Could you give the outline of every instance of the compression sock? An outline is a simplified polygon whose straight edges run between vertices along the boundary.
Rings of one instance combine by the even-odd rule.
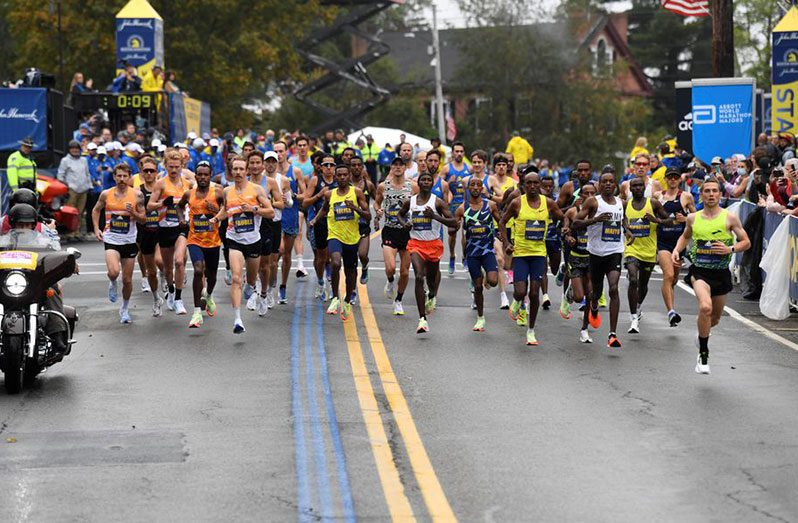
[[[175,292],[175,299],[177,300],[181,300],[182,298],[182,289],[176,289]]]

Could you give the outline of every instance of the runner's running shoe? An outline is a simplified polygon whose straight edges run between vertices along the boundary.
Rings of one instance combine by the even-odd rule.
[[[697,357],[697,362],[695,368],[695,372],[700,374],[709,375],[710,373],[710,368],[708,362],[708,353],[699,353]]]
[[[602,323],[601,317],[598,311],[591,309],[588,316],[588,320],[590,325],[593,329],[599,329]]]
[[[186,315],[187,311],[183,303],[182,299],[178,300],[175,300],[174,305],[174,309],[176,314],[179,315]]]
[[[559,312],[563,319],[568,320],[571,318],[571,312],[570,305],[567,300],[563,298],[560,305]]]
[[[529,329],[527,330],[526,341],[526,345],[529,346],[536,346],[539,344],[535,336],[534,329]]]
[[[593,341],[589,334],[588,330],[586,329],[580,331],[580,343],[593,343]]]
[[[427,320],[423,318],[420,318],[418,323],[417,330],[417,334],[428,333],[429,331],[429,326]]]
[[[486,321],[484,317],[478,317],[476,322],[472,330],[476,332],[484,332],[486,327]]]
[[[512,321],[517,321],[520,313],[521,303],[515,300],[510,304],[508,315]]]
[[[543,310],[549,310],[551,306],[551,301],[547,293],[543,294],[543,298],[541,304]]]
[[[117,281],[115,280],[110,282],[109,281],[108,291],[108,295],[110,303],[114,303],[117,301],[118,297]]]
[[[341,305],[340,317],[342,321],[347,321],[351,318],[352,312],[352,307],[351,303],[343,302]]]
[[[622,346],[615,333],[610,333],[608,337],[608,339],[607,346],[613,348],[619,348]]]
[[[202,325],[204,320],[203,319],[201,310],[199,311],[195,311],[192,316],[189,324],[189,328],[198,328]]]
[[[394,301],[394,307],[393,314],[399,316],[401,316],[405,314],[403,307],[402,302],[398,301]]]
[[[517,325],[522,327],[526,327],[528,322],[528,314],[526,309],[521,309],[518,315],[518,317],[516,321]]]
[[[335,297],[331,300],[331,301],[326,311],[327,315],[334,315],[339,313],[340,307],[340,302],[339,298]]]

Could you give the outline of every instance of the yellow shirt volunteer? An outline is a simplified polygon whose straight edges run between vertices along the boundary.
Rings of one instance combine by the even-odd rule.
[[[348,192],[344,195],[340,195],[338,189],[333,190],[330,197],[329,209],[327,214],[328,232],[328,239],[338,239],[342,244],[351,245],[357,244],[360,240],[359,223],[359,214],[345,205],[345,201],[349,200],[356,206],[358,205],[355,187],[350,185]]]
[[[656,236],[657,226],[655,222],[650,222],[645,218],[646,214],[654,214],[650,198],[646,198],[645,204],[641,210],[636,210],[632,204],[632,200],[627,201],[625,212],[628,221],[629,229],[634,239],[633,244],[625,246],[625,256],[629,257],[633,257],[641,261],[652,263],[657,262],[657,243]]]
[[[548,205],[545,197],[541,195],[539,206],[533,209],[529,204],[527,195],[522,195],[521,200],[521,205],[513,227],[514,249],[513,253],[514,257],[533,256],[546,256],[546,247],[545,242],[546,234],[550,220]]]

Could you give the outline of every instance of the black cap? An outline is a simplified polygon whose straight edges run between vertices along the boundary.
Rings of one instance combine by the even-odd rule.
[[[404,162],[401,157],[397,156],[396,157],[395,156],[391,162],[391,166],[392,165],[396,163],[404,164]]]
[[[34,207],[25,203],[18,203],[11,208],[8,215],[9,219],[9,222],[12,226],[18,223],[36,223],[38,218],[38,213]]]
[[[608,165],[603,166],[601,172],[601,174],[610,173],[616,173],[616,170],[614,166],[610,164],[606,164]]]
[[[699,180],[703,181],[707,176],[707,174],[705,170],[701,168],[698,168],[692,175],[692,179],[697,180]]]
[[[665,172],[664,176],[665,178],[672,177],[681,177],[681,172],[677,169],[669,169]]]

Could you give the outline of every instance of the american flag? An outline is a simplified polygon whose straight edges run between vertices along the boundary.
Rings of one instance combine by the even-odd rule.
[[[662,7],[672,12],[686,17],[690,16],[695,17],[700,17],[709,16],[709,0],[663,0]]]
[[[457,135],[457,130],[455,122],[451,112],[451,108],[449,108],[446,113],[447,134],[446,135],[448,141],[454,141]]]

